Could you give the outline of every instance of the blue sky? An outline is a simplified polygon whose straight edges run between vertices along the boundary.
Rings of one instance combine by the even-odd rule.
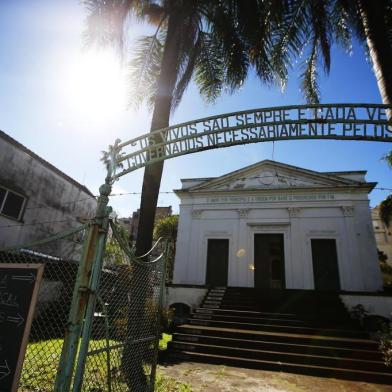
[[[147,132],[150,124],[150,114],[143,108],[137,111],[126,108],[125,99],[118,99],[117,94],[126,95],[125,86],[113,53],[94,55],[83,50],[82,35],[86,13],[78,0],[59,1],[19,0],[0,2],[0,44],[3,52],[0,61],[0,128],[20,142],[96,193],[104,178],[104,168],[100,160],[102,151],[117,138],[126,140]],[[338,141],[305,141],[275,142],[275,160],[309,169],[323,171],[356,170],[368,170],[367,180],[379,182],[379,187],[392,188],[392,171],[380,158],[391,149],[387,143]],[[190,86],[171,120],[172,124],[221,113],[256,108],[304,103],[297,80],[299,69],[292,72],[286,91],[282,93],[279,89],[264,87],[252,73],[241,90],[232,95],[222,95],[214,105],[207,105],[201,99],[194,85]],[[166,161],[161,191],[169,191],[180,187],[180,178],[218,176],[264,159],[272,159],[272,142],[202,152]],[[320,86],[323,103],[355,102],[382,103],[370,64],[366,62],[362,49],[355,44],[353,53],[350,57],[337,47],[333,51],[330,77],[322,76]],[[121,216],[128,215],[139,207],[140,195],[112,196],[111,204]],[[141,192],[142,169],[123,178],[115,184],[113,193]],[[110,65],[117,74],[106,80],[105,71],[94,65],[95,56],[108,56]],[[146,26],[131,26],[129,44],[131,50],[136,36],[148,32]],[[173,205],[177,211],[178,200],[175,195],[161,194],[158,205]],[[388,191],[374,190],[370,196],[372,207],[389,195]],[[106,90],[100,87],[104,81],[117,86],[117,90],[107,86]],[[121,72],[127,72],[124,64]]]

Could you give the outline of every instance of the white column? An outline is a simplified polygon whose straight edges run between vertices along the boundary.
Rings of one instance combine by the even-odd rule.
[[[248,237],[248,232],[249,232],[247,224],[248,219],[249,209],[238,209],[237,236],[237,245],[234,251],[233,259],[236,266],[236,276],[233,280],[233,285],[243,287],[254,287],[253,273],[250,275],[248,265],[252,262],[250,249],[248,249],[249,244]]]

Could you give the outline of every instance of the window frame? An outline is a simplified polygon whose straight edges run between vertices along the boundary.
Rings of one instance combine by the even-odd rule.
[[[0,189],[1,188],[6,191],[5,192],[4,198],[2,202],[0,204],[0,216],[16,221],[22,221],[23,216],[24,214],[27,201],[27,197],[24,195],[18,192],[16,192],[2,185],[0,185]],[[10,192],[24,199],[22,204],[17,218],[7,215],[2,212],[7,199],[8,195]]]

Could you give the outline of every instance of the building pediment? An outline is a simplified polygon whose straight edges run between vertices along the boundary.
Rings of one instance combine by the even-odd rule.
[[[184,190],[197,192],[198,191],[231,191],[242,190],[273,189],[316,188],[355,187],[369,185],[362,181],[357,181],[339,176],[339,173],[322,173],[280,163],[273,161],[266,160],[258,163],[216,178],[212,178],[206,179],[193,186],[183,188]]]

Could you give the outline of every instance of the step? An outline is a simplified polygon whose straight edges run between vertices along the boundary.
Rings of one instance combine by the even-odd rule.
[[[324,329],[308,327],[285,325],[261,324],[238,322],[219,321],[202,319],[189,319],[187,323],[197,326],[207,326],[229,328],[262,331],[278,332],[300,334],[320,335],[341,337],[358,338],[367,338],[368,336],[365,332],[353,330],[330,329],[322,328]]]
[[[238,339],[244,339],[256,341],[267,341],[283,343],[324,346],[327,345],[331,347],[376,351],[378,348],[378,344],[374,341],[368,339],[346,338],[317,335],[310,335],[290,333],[286,333],[263,331],[255,331],[240,329],[227,328],[203,326],[197,326],[189,324],[184,324],[176,328],[176,332],[184,334],[224,337]]]
[[[199,308],[195,308],[194,311],[195,313],[212,314],[232,315],[234,316],[255,317],[259,316],[262,317],[270,317],[277,318],[292,319],[296,319],[297,315],[296,314],[288,313],[267,312],[253,311],[232,310],[230,309],[206,309],[201,307]]]
[[[217,300],[208,299],[204,300],[202,304],[204,305],[209,304],[209,305],[211,304],[215,304],[220,305],[221,303],[221,301]]]
[[[285,325],[293,325],[300,326],[305,324],[305,321],[301,320],[291,319],[277,318],[273,318],[273,316],[267,317],[259,317],[245,316],[218,314],[212,314],[196,312],[190,314],[190,318],[197,319],[213,320],[217,321],[240,322],[247,323],[262,324],[266,323],[278,325],[284,324]]]
[[[205,297],[203,301],[217,301],[222,302],[222,297],[216,296],[211,296],[209,295]]]
[[[297,312],[312,312],[316,311],[320,312],[322,310],[323,312],[327,311],[331,312],[333,311],[337,311],[341,313],[347,313],[345,306],[341,303],[330,303],[318,302],[306,303],[302,302],[298,303],[289,302],[277,302],[265,300],[256,300],[255,298],[249,299],[244,298],[232,299],[227,298],[225,295],[222,300],[222,301],[225,306],[246,306],[259,308],[276,309],[291,309]]]
[[[173,341],[169,343],[171,349],[175,351],[183,351],[194,352],[240,358],[271,361],[276,362],[284,362],[305,365],[315,365],[323,367],[338,368],[357,370],[368,370],[380,372],[387,372],[388,370],[382,361],[372,361],[354,358],[342,358],[334,356],[323,356],[305,353],[296,353],[280,351],[264,350],[257,350],[253,349],[202,344],[193,342],[181,342]]]
[[[257,369],[288,372],[317,376],[315,375],[321,376],[332,377],[340,379],[357,380],[389,385],[392,383],[392,377],[390,373],[380,372],[362,371],[334,368],[323,367],[312,365],[301,365],[290,363],[286,363],[278,361],[252,360],[244,358],[234,357],[230,357],[218,355],[181,351],[183,352],[175,352],[175,358],[177,359],[181,358],[189,361],[215,364]]]
[[[207,296],[210,296],[223,298],[225,297],[225,293],[223,292],[212,292],[210,290],[207,294]]]
[[[221,312],[213,311],[210,309],[202,309],[202,311],[191,312],[190,317],[196,319],[203,319],[208,320],[238,322],[256,324],[292,325],[293,326],[304,326],[318,328],[323,327],[321,328],[328,327],[331,329],[335,329],[358,330],[358,325],[354,322],[350,320],[339,321],[339,323],[335,322],[324,322],[317,317],[318,316],[304,318],[300,319],[300,317],[295,318],[291,317],[286,318],[280,314],[276,315],[270,313],[268,314],[261,314],[246,312],[233,311],[229,314],[222,310]]]
[[[355,321],[351,319],[347,312],[348,311],[336,311],[338,310],[324,311],[322,314],[318,311],[296,311],[295,309],[283,308],[274,308],[258,306],[244,305],[231,305],[229,306],[222,301],[219,308],[223,310],[246,311],[258,312],[271,313],[279,313],[283,314],[286,313],[290,314],[294,314],[299,317],[304,318],[311,318],[315,315],[318,320],[321,320],[332,323],[339,321],[349,321],[354,323]]]
[[[382,356],[380,352],[376,351],[334,347],[327,346],[327,342],[321,342],[325,345],[305,344],[300,344],[267,340],[258,340],[231,338],[216,336],[193,335],[193,334],[174,333],[172,341],[177,342],[199,343],[202,344],[253,349],[258,350],[269,350],[281,352],[299,353],[303,353],[324,356],[336,356],[342,358],[358,358],[371,361],[383,361]]]

